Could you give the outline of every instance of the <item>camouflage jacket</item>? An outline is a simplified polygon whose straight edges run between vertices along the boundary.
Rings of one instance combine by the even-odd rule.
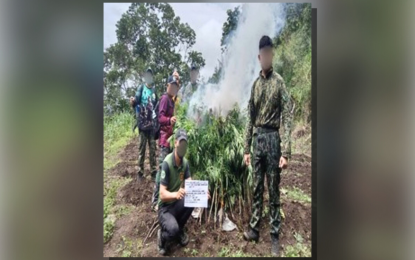
[[[261,127],[279,129],[280,127],[280,120],[284,128],[284,133],[281,139],[281,148],[282,156],[289,158],[291,157],[291,127],[293,116],[292,111],[292,104],[290,96],[285,86],[283,78],[271,68],[271,69],[264,78],[261,71],[259,76],[255,81],[252,87],[248,107],[247,125],[245,131],[245,142],[244,151],[247,155],[250,151],[254,127]]]
[[[193,94],[197,89],[198,85],[197,83],[192,84],[190,81],[183,89],[182,88],[179,94],[181,99],[183,103],[188,102],[189,102]]]

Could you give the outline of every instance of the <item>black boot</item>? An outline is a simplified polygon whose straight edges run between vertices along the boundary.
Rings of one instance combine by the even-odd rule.
[[[152,211],[157,212],[158,212],[158,201],[152,201],[151,208]]]
[[[181,246],[186,246],[189,242],[189,240],[188,236],[184,230],[182,229],[179,233],[179,242]]]
[[[140,173],[140,171],[137,175],[137,180],[139,183],[143,180],[145,179],[143,173]]]
[[[165,256],[167,251],[166,249],[166,245],[165,241],[163,241],[161,234],[161,229],[159,229],[157,234],[158,234],[157,240],[158,244],[158,252],[159,254],[164,256],[164,254]]]
[[[278,256],[279,254],[279,241],[278,236],[274,235],[271,235],[271,245],[272,243],[271,252],[272,256]]]
[[[258,242],[259,238],[259,236],[258,232],[254,230],[251,228],[249,228],[247,232],[246,230],[243,235],[245,240],[249,241],[253,241]]]
[[[158,170],[154,171],[151,173],[151,177],[152,181],[156,182],[154,181],[156,181],[157,171]]]

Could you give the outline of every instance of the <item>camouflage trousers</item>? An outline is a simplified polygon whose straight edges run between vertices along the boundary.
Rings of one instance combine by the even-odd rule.
[[[165,146],[160,146],[159,163],[159,169],[157,173],[156,178],[153,194],[152,204],[154,205],[158,202],[159,196],[160,177],[161,167],[162,169],[162,164],[166,156],[171,152],[170,148],[164,147]]]
[[[148,143],[149,147],[149,153],[150,167],[151,173],[154,178],[157,171],[157,168],[155,156],[156,146],[156,142],[154,139],[154,134],[150,131],[151,132],[143,131],[139,131],[139,141],[138,145],[139,149],[138,164],[138,174],[142,176],[143,176],[144,172],[144,162],[145,158],[146,146]]]
[[[271,235],[278,236],[281,221],[280,210],[280,193],[279,188],[281,168],[278,167],[281,154],[280,139],[278,131],[268,132],[264,132],[258,131],[256,134],[254,131],[253,142],[253,149],[251,161],[252,162],[254,178],[254,193],[252,209],[252,214],[249,225],[251,229],[255,230],[258,234],[263,208],[264,181],[266,176],[269,194],[269,213],[271,230],[270,231]]]

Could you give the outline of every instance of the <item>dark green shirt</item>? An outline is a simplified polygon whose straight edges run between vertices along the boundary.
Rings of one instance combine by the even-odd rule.
[[[271,69],[264,77],[261,70],[260,76],[256,79],[252,87],[248,107],[248,112],[246,130],[244,151],[246,154],[250,152],[250,146],[252,141],[253,127],[275,128],[273,129],[280,129],[280,121],[284,128],[284,133],[281,139],[281,148],[282,156],[290,158],[291,154],[291,140],[290,136],[291,132],[291,126],[293,117],[292,108],[292,104],[290,96],[286,88],[282,77],[271,68]]]
[[[162,163],[162,167],[160,177],[160,184],[166,186],[169,192],[177,192],[181,187],[183,182],[183,189],[184,187],[184,180],[190,177],[189,165],[187,159],[183,157],[183,160],[180,166],[177,166],[176,161],[174,158],[174,151],[167,155]],[[169,204],[175,201],[166,202],[162,202],[159,194],[159,205],[161,206]]]

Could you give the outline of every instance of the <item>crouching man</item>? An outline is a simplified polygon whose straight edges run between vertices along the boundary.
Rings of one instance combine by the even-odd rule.
[[[173,241],[178,241],[182,246],[186,246],[190,240],[184,230],[184,227],[192,212],[193,208],[184,207],[184,197],[186,192],[184,189],[184,180],[191,180],[191,178],[188,161],[184,157],[187,150],[187,135],[184,129],[178,129],[175,135],[175,142],[173,152],[167,155],[163,162],[160,177],[159,202],[158,218],[161,229],[158,232],[158,246],[159,254],[164,255],[167,253],[168,247]]]

